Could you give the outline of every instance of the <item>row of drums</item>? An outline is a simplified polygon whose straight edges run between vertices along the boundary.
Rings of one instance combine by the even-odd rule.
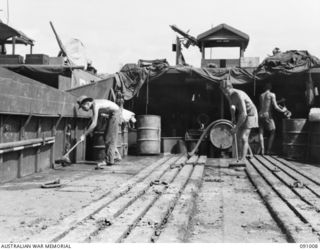
[[[137,154],[142,155],[153,155],[160,154],[161,146],[161,120],[160,116],[152,115],[141,115],[137,117],[137,121],[136,125],[137,129]],[[92,146],[92,160],[100,161],[105,159],[105,143],[104,136],[106,127],[108,124],[107,118],[99,117],[98,123],[96,128],[93,133]],[[119,124],[117,143],[117,148],[122,157],[126,157],[128,154],[128,124],[124,123]]]
[[[283,143],[282,145],[284,157],[288,159],[295,160],[307,161],[319,163],[320,161],[320,122],[309,122],[305,119],[284,119],[283,122],[282,132],[283,136]]]

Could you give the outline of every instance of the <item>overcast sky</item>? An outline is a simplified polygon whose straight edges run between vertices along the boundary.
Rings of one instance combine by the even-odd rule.
[[[62,40],[66,41],[70,38],[78,38],[85,44],[88,56],[100,72],[113,73],[119,70],[120,65],[127,63],[135,63],[140,59],[149,59],[166,58],[172,66],[175,62],[175,54],[171,50],[171,45],[175,38],[175,33],[169,28],[169,24],[175,24],[183,30],[190,30],[190,34],[195,36],[221,23],[226,23],[248,34],[250,39],[245,55],[249,57],[260,57],[260,62],[276,46],[282,50],[299,49],[307,50],[316,56],[320,57],[320,0],[232,0],[160,0],[156,1],[151,0],[48,0],[9,0],[9,24],[25,33],[36,41],[34,53],[42,53],[56,56],[59,50],[56,40],[49,25],[49,20],[53,22]],[[187,62],[197,67],[200,67],[200,53],[197,47],[192,47],[183,51]],[[217,58],[230,57],[237,57],[239,53],[232,50],[214,51]],[[7,20],[7,0],[0,0],[0,17],[5,23]],[[20,54],[29,53],[26,49],[19,50]]]

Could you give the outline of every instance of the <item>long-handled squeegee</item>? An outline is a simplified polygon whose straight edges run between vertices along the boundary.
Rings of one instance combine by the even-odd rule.
[[[61,164],[63,166],[71,165],[71,161],[69,157],[69,154],[83,141],[79,140],[80,141],[76,142],[76,144],[72,147],[71,148],[68,152],[59,159],[54,162],[57,164]]]

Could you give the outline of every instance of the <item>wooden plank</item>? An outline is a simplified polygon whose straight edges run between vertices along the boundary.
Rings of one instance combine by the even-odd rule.
[[[320,186],[320,181],[313,176],[312,174],[307,172],[300,169],[292,163],[284,159],[279,157],[275,157],[275,159],[276,159],[287,166],[288,167],[307,178],[311,181]]]
[[[189,228],[189,224],[195,205],[197,195],[198,195],[202,180],[204,169],[204,165],[196,165],[192,174],[178,202],[169,218],[168,222],[162,232],[156,232],[160,235],[158,239],[154,238],[154,241],[162,243],[169,242],[184,242],[187,233]]]
[[[90,239],[90,242],[119,242],[129,233],[131,229],[135,227],[138,222],[146,213],[154,203],[161,195],[168,186],[162,185],[156,186],[154,185],[142,196],[135,202],[130,206],[119,216],[114,220],[111,226],[104,229],[105,230],[100,231],[98,235]],[[178,167],[166,172],[161,178],[160,181],[165,182],[169,184],[173,181],[179,171]]]
[[[155,185],[161,185],[160,179],[163,174],[168,170],[171,164],[178,160],[179,157],[173,157],[167,162],[160,166],[149,176],[140,183],[139,183],[133,188],[125,195],[115,201],[107,206],[99,212],[92,217],[98,220],[103,220],[108,219],[106,220],[112,221],[112,219],[116,217],[123,212],[126,207],[131,204],[147,190],[150,186]]]
[[[305,222],[310,224],[315,231],[320,232],[320,219],[318,211],[314,207],[309,205],[303,201],[289,188],[285,185],[277,178],[271,173],[259,162],[255,159],[252,159],[251,162],[259,173],[264,177],[269,184],[275,191],[287,204],[294,212],[298,216]]]
[[[165,156],[151,165],[143,169],[137,174],[126,182],[122,184],[115,187],[111,192],[104,195],[97,200],[98,201],[93,202],[88,206],[74,213],[69,216],[64,218],[60,223],[54,226],[50,227],[38,234],[28,240],[28,242],[41,242],[45,241],[50,242],[56,241],[60,239],[67,233],[76,225],[101,209],[108,204],[121,196],[126,193],[135,185],[139,182],[143,180],[153,172],[153,171],[172,157]]]
[[[202,165],[206,164],[207,160],[207,156],[203,155],[201,156],[200,156],[197,162],[197,164],[201,164],[199,165],[204,164]]]
[[[301,182],[310,190],[316,195],[319,197],[320,197],[320,187],[312,181],[304,176],[305,175],[301,175],[300,173],[293,170],[274,158],[269,156],[265,156],[266,159],[275,165],[280,169],[296,180],[300,181]]]
[[[247,166],[245,170],[247,172],[248,176],[264,201],[271,214],[280,227],[284,232],[287,236],[288,242],[318,242],[319,238],[313,232],[311,226],[304,222],[299,218],[296,215],[288,206],[277,194],[271,187],[261,176],[253,166],[251,162],[247,162]]]
[[[177,167],[181,167],[186,163],[188,159],[186,155],[185,155],[178,160],[178,161],[171,165],[173,166],[171,166],[172,168]]]
[[[152,238],[157,230],[161,227],[169,213],[171,212],[174,207],[190,176],[194,167],[190,164],[186,164],[181,170],[178,175],[173,182],[168,188],[161,196],[153,205],[137,225],[131,232],[128,237],[124,239],[124,242],[146,242],[152,242]]]
[[[198,160],[199,156],[195,155],[194,155],[189,159],[188,160],[186,163],[187,164],[196,164]]]
[[[272,173],[276,176],[285,184],[296,194],[305,202],[312,206],[317,210],[320,211],[320,201],[318,197],[313,193],[309,190],[303,187],[296,187],[295,189],[294,185],[296,182],[296,180],[288,175],[284,172],[280,170],[279,169],[277,165],[274,165],[265,159],[261,156],[256,156],[257,159]]]
[[[206,163],[206,167],[213,167],[218,168],[220,164],[219,158],[209,158]]]
[[[166,162],[160,166],[146,178],[142,182],[138,183],[131,189],[125,194],[101,209],[101,210],[91,216],[90,219],[82,223],[81,227],[77,227],[65,236],[63,238],[63,242],[77,242],[78,239],[87,239],[97,231],[99,230],[99,223],[92,227],[89,226],[92,224],[92,219],[98,222],[103,222],[107,221],[113,223],[114,218],[118,217],[124,210],[134,202],[150,188],[152,182],[156,180],[158,181],[165,172],[169,169],[171,164],[178,160],[180,158],[177,156],[173,157]],[[87,226],[85,225],[89,224],[87,230],[83,230],[82,228]]]

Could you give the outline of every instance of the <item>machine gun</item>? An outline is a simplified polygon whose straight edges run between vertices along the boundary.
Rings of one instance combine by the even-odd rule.
[[[175,25],[170,25],[171,29],[173,30],[182,36],[183,36],[183,37],[185,41],[183,44],[185,48],[189,48],[190,45],[197,46],[199,45],[198,40],[194,37],[188,34],[188,32],[186,32],[180,29]]]

